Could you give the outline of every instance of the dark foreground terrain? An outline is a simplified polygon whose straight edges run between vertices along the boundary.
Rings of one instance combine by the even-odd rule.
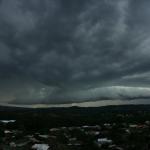
[[[31,109],[8,107],[0,107],[0,150],[150,150],[150,105],[131,105],[127,106],[111,106],[96,108],[81,108],[77,107],[65,108],[59,108],[37,109]]]

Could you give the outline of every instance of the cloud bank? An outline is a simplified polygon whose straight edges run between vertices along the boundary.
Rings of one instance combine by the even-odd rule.
[[[150,32],[149,28],[150,24],[149,18],[150,12],[149,8],[150,2],[146,0],[96,0],[34,0],[27,1],[25,0],[0,0],[0,103],[27,104],[36,104],[40,103],[48,104],[69,103],[94,100],[111,99],[124,99],[144,98],[148,99],[150,96],[150,89],[149,85],[150,81]]]

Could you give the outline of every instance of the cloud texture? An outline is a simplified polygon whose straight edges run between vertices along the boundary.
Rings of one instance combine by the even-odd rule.
[[[150,12],[149,8],[150,2],[146,0],[81,0],[10,0],[0,0],[0,102],[7,103],[23,104],[52,103],[64,103],[106,99],[120,99],[149,98],[150,94],[150,90],[149,86],[150,80],[150,20],[149,21]]]

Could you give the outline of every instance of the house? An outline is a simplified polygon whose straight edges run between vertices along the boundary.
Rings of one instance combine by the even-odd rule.
[[[37,150],[48,150],[49,148],[48,144],[34,144],[32,147],[32,149]]]
[[[98,147],[100,147],[104,145],[108,145],[112,144],[112,140],[105,138],[98,138],[96,143]]]

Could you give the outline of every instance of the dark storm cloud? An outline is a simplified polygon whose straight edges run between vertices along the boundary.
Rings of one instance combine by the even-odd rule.
[[[0,72],[1,90],[0,95],[3,102],[32,104],[33,103],[59,103],[107,98],[121,98],[124,92],[127,97],[150,96],[148,88],[149,84],[150,64],[150,32],[149,28],[150,24],[149,18],[150,12],[149,10],[150,2],[146,0],[141,1],[139,0],[81,0],[29,0],[0,0]],[[130,93],[131,87],[133,95]]]

